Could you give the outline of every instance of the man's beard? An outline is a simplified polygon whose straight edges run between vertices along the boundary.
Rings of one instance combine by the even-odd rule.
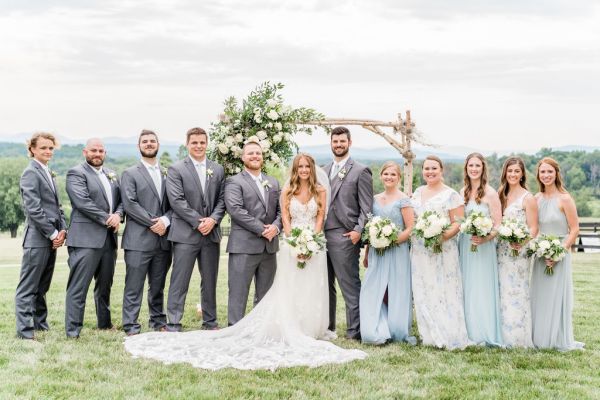
[[[261,170],[262,168],[263,162],[260,162],[258,167],[256,168],[252,167],[250,162],[244,162],[244,165],[247,169],[252,170]]]
[[[96,157],[86,157],[86,162],[90,165],[94,167],[99,167],[103,165],[104,161],[104,159]]]
[[[337,157],[343,157],[347,155],[349,151],[349,147],[344,150],[336,149],[332,149],[333,154]],[[342,151],[342,153],[340,154],[338,154],[338,151]]]
[[[140,153],[143,157],[148,158],[156,158],[156,157],[159,150],[158,148],[153,151],[152,150],[148,150],[140,149]]]

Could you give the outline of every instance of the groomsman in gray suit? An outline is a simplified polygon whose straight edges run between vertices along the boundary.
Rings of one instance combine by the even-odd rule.
[[[112,329],[110,306],[110,295],[117,254],[117,234],[124,214],[121,199],[119,183],[116,173],[103,166],[106,154],[102,140],[96,138],[88,140],[83,151],[85,162],[69,170],[67,174],[66,189],[72,205],[72,211],[67,242],[69,254],[68,263],[70,270],[67,286],[65,324],[66,334],[70,339],[79,337],[83,324],[86,297],[91,280],[95,279],[94,295],[98,329]]]
[[[150,328],[156,330],[164,330],[167,322],[163,306],[166,276],[171,263],[171,246],[166,235],[171,219],[171,211],[166,193],[166,170],[162,171],[156,157],[159,150],[159,139],[153,131],[143,130],[138,137],[138,146],[141,156],[141,161],[123,172],[121,179],[121,194],[126,218],[126,222],[122,243],[125,254],[126,273],[122,312],[123,328],[127,335],[140,334],[141,326],[138,321],[143,295],[144,283],[147,277],[149,286],[148,290],[149,324]]]
[[[23,243],[23,255],[19,281],[16,291],[15,301],[16,323],[17,336],[24,339],[34,339],[34,330],[48,330],[49,326],[47,322],[47,308],[45,296],[50,286],[56,259],[56,249],[63,245],[66,235],[66,224],[59,200],[56,185],[48,164],[52,157],[57,144],[55,137],[48,133],[35,133],[28,142],[28,151],[32,160],[23,172],[20,181],[20,189],[26,221]]]
[[[361,284],[359,276],[359,260],[361,245],[360,239],[368,214],[372,212],[373,195],[372,174],[369,168],[351,159],[348,151],[352,143],[350,131],[344,127],[336,127],[331,132],[331,147],[334,157],[334,161],[326,166],[325,170],[329,174],[331,186],[331,198],[329,211],[324,229],[327,242],[327,255],[330,297],[329,301],[330,313],[329,329],[335,332],[336,314],[336,292],[335,279],[337,278],[345,301],[348,338],[360,340],[359,297]]]
[[[263,163],[262,148],[258,143],[248,142],[243,149],[242,160],[245,167],[243,171],[227,179],[225,187],[225,204],[231,219],[231,231],[228,239],[227,250],[229,254],[228,271],[229,275],[228,320],[229,326],[234,324],[244,317],[251,282],[254,276],[256,290],[254,304],[258,303],[270,288],[274,279],[276,267],[276,253],[279,249],[278,234],[282,228],[279,204],[279,185],[276,179],[261,172]]]
[[[201,301],[203,321],[202,326],[206,329],[217,329],[216,290],[220,252],[221,231],[219,225],[225,213],[225,207],[223,194],[224,178],[224,170],[222,166],[206,158],[206,151],[208,144],[208,134],[201,128],[191,128],[186,135],[186,144],[189,156],[169,167],[166,184],[168,198],[173,211],[171,225],[168,237],[173,246],[173,265],[168,296],[168,331],[182,331],[181,321],[184,311],[185,302],[194,265],[198,261],[201,278]]]

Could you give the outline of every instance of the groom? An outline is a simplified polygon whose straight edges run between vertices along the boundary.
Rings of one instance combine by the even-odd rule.
[[[338,280],[346,306],[347,338],[360,340],[359,298],[361,282],[359,276],[359,262],[361,243],[360,238],[369,213],[372,211],[373,195],[372,175],[370,169],[364,165],[355,161],[350,158],[349,149],[352,143],[350,131],[344,127],[336,127],[331,132],[331,147],[335,161],[327,165],[325,169],[329,176],[331,187],[331,197],[329,211],[325,225],[325,234],[327,241],[327,257],[329,284],[329,301],[330,315],[329,330],[335,331],[336,315],[336,293],[335,278]]]
[[[244,145],[242,157],[244,170],[226,181],[224,193],[226,207],[231,219],[231,229],[226,250],[229,254],[228,271],[229,277],[228,320],[229,326],[234,324],[244,317],[251,282],[255,276],[255,305],[259,302],[272,285],[276,268],[276,253],[279,249],[278,234],[282,228],[279,203],[279,185],[276,179],[261,172],[263,164],[262,146],[255,142],[249,142]]]

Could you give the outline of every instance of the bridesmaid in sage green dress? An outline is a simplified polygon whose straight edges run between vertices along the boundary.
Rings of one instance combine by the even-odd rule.
[[[401,173],[400,166],[394,162],[386,162],[382,167],[380,175],[385,191],[376,195],[373,204],[373,214],[382,217],[391,219],[400,229],[397,245],[387,249],[381,256],[372,248],[368,248],[364,264],[368,268],[362,283],[360,297],[360,323],[362,343],[382,344],[388,341],[404,341],[411,344],[416,344],[416,338],[410,335],[412,320],[412,302],[410,257],[408,243],[414,224],[415,217],[410,198],[398,188],[400,181]],[[387,290],[387,304],[383,301]]]
[[[469,339],[478,344],[493,346],[503,346],[501,323],[499,291],[498,268],[495,238],[497,234],[496,228],[501,224],[501,204],[497,192],[487,184],[487,165],[484,157],[478,153],[473,153],[466,157],[464,168],[464,186],[461,190],[466,206],[465,211],[466,216],[472,212],[481,212],[492,219],[494,228],[490,234],[485,237],[477,237],[461,233],[459,237],[459,254],[463,283],[465,319]],[[471,244],[477,245],[477,252],[471,251]]]
[[[568,192],[564,189],[558,163],[553,158],[545,157],[538,162],[536,175],[541,192],[537,194],[539,227],[540,234],[547,234],[559,236],[563,245],[567,250],[567,256],[560,261],[555,263],[550,260],[535,259],[532,272],[531,289],[532,325],[533,343],[538,348],[550,348],[566,351],[580,349],[584,347],[583,343],[575,341],[573,333],[572,313],[573,309],[573,291],[570,248],[574,244],[579,232],[577,212],[574,201]],[[546,265],[551,265],[554,272],[552,276],[544,273]]]

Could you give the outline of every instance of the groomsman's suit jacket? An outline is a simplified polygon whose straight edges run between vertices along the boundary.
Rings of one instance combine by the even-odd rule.
[[[273,224],[281,231],[282,227],[279,202],[280,189],[276,178],[263,174],[263,179],[268,180],[270,188],[265,191],[266,206],[255,182],[248,172],[245,170],[227,179],[225,191],[225,202],[227,210],[231,217],[231,229],[227,246],[227,253],[259,254],[266,250],[269,254],[276,253],[279,249],[278,237],[273,238],[270,242],[263,237],[264,224]]]
[[[121,194],[126,216],[126,223],[122,240],[122,248],[126,250],[151,251],[160,248],[167,251],[171,247],[166,235],[160,236],[148,229],[156,223],[151,220],[165,215],[171,222],[173,212],[170,207],[166,191],[166,178],[161,172],[161,194],[157,192],[156,187],[144,163],[140,162],[124,171],[121,178]]]
[[[15,303],[17,336],[25,338],[34,338],[34,329],[48,329],[47,319],[47,310],[45,297],[50,285],[56,260],[56,251],[52,249],[51,237],[56,232],[67,229],[64,214],[61,208],[54,179],[48,176],[39,162],[32,160],[25,169],[20,180],[20,189],[26,221],[23,243],[23,257],[19,283],[16,290]]]
[[[102,183],[96,169],[85,162],[68,170],[66,188],[71,201],[72,211],[67,240],[69,252],[68,262],[70,270],[67,286],[65,326],[67,337],[78,337],[83,326],[86,294],[90,283],[95,278],[94,298],[96,304],[97,326],[101,329],[108,329],[112,327],[110,308],[110,295],[113,279],[118,247],[117,232],[105,225],[110,213],[118,213],[122,218],[124,214],[117,174],[103,166],[102,171],[108,179],[112,195],[112,211]]]
[[[72,211],[67,241],[67,247],[102,248],[108,234],[115,247],[117,247],[117,232],[107,228],[106,223],[111,210],[104,188],[94,168],[85,162],[68,170],[66,187],[72,206]],[[119,182],[116,178],[109,181],[111,187],[113,208],[112,213],[119,213],[123,218],[124,214],[121,198]],[[106,175],[117,174],[103,166],[103,170]]]
[[[207,171],[205,189],[207,194],[203,192],[198,174],[190,156],[173,164],[168,171],[166,188],[170,205],[173,211],[168,240],[188,244],[199,244],[204,238],[197,229],[200,223],[199,218],[208,217],[214,219],[217,223],[211,232],[206,238],[215,243],[219,243],[222,237],[220,228],[220,224],[225,212],[225,206],[222,187],[224,178],[224,170],[222,166],[206,158],[206,167]]]
[[[29,248],[34,247],[51,247],[52,245],[50,238],[54,231],[59,231],[67,229],[64,213],[60,204],[54,179],[51,181],[38,161],[32,160],[23,172],[20,182],[20,188],[26,220],[23,247]]]
[[[361,242],[353,245],[350,239],[342,234],[351,231],[362,232],[368,219],[368,214],[372,212],[373,196],[372,174],[369,168],[349,157],[340,173],[331,179],[331,196],[329,212],[324,227],[327,243],[327,249],[330,302],[330,330],[335,330],[336,312],[336,297],[335,278],[337,278],[346,304],[347,326],[347,337],[360,339],[359,297],[360,293],[359,261]],[[333,163],[326,165],[325,171],[330,175]]]

